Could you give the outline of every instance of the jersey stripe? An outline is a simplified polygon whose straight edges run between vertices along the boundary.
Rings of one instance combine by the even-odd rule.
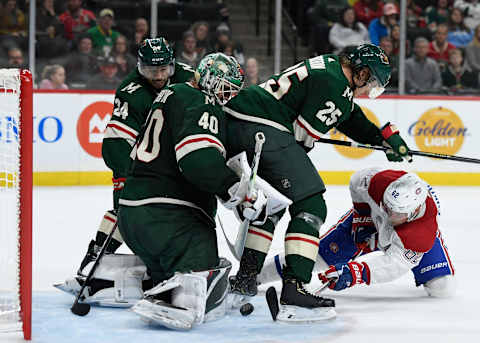
[[[445,244],[442,236],[440,230],[438,230],[437,233],[437,237],[439,238],[441,247],[446,257],[448,262],[449,268],[453,276],[455,273],[455,271],[449,255],[448,252],[447,248]]]
[[[286,255],[292,255],[294,254],[302,256],[311,260],[316,261],[316,257],[318,253],[319,245],[319,238],[309,235],[298,233],[290,233],[285,235],[285,251]]]
[[[330,228],[327,232],[320,236],[320,240],[324,239],[327,236],[333,231],[350,216],[353,211],[353,208],[352,208],[340,218],[338,222]]]
[[[302,128],[307,134],[316,140],[317,140],[323,136],[324,135],[320,132],[314,129],[302,116],[298,116],[296,120],[295,124]]]
[[[252,116],[245,114],[243,114],[227,107],[223,107],[224,112],[225,112],[229,114],[238,119],[261,124],[273,127],[282,131],[289,132],[290,134],[290,130],[282,125],[278,123],[264,118],[260,118],[256,116]]]
[[[192,135],[185,138],[176,145],[175,148],[177,161],[180,161],[183,157],[192,152],[201,149],[206,148],[213,147],[220,151],[220,153],[226,158],[226,153],[225,149],[223,145],[216,137],[208,135],[200,135]]]
[[[133,144],[138,134],[138,132],[137,131],[122,123],[115,121],[110,121],[107,126],[107,127],[105,131],[104,138],[118,138],[128,140],[130,145],[134,145]]]
[[[273,235],[269,232],[256,227],[250,226],[248,230],[245,247],[262,252],[267,254],[270,248],[273,239]]]
[[[138,200],[119,199],[119,204],[121,205],[133,207],[141,206],[149,204],[170,204],[191,207],[199,210],[212,221],[214,222],[213,218],[212,218],[200,207],[191,202],[183,200],[171,198],[161,197],[154,197]]]

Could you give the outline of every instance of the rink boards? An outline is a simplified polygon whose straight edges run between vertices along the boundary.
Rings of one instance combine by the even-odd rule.
[[[97,92],[61,91],[35,91],[34,98],[34,179],[36,185],[78,185],[111,184],[111,174],[101,158],[101,144],[106,126],[112,114],[114,96],[112,91]],[[480,124],[477,111],[480,97],[405,97],[387,96],[374,101],[369,99],[358,99],[357,102],[371,120],[380,126],[390,121],[398,126],[401,134],[411,149],[438,153],[480,158]],[[406,169],[417,172],[431,183],[441,185],[480,185],[480,165],[421,157],[415,157],[413,163],[392,164],[387,162],[383,152],[321,144],[317,144],[314,150],[309,154],[327,184],[347,184],[351,174],[358,169],[377,165],[386,167]],[[11,144],[8,131],[13,125],[7,125],[9,113],[0,113],[0,144]],[[343,135],[332,129],[324,138],[345,139]]]

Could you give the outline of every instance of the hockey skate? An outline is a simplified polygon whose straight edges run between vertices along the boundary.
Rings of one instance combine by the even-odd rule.
[[[283,284],[280,301],[280,307],[278,304],[277,295],[275,290],[272,286],[267,292],[267,302],[273,319],[284,322],[296,323],[303,323],[316,322],[334,318],[337,315],[334,309],[335,305],[334,300],[317,296],[307,291],[299,280],[291,278],[283,279]]]
[[[243,255],[240,262],[240,267],[236,275],[229,278],[231,292],[238,295],[252,297],[256,295],[258,291],[257,282],[256,277],[258,273],[257,270],[257,264],[255,256],[253,252],[249,250],[246,250]]]

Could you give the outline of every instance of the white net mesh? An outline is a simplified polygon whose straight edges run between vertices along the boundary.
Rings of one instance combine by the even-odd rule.
[[[20,83],[19,70],[13,69],[0,69],[0,332],[17,330],[21,329],[20,312],[19,261],[19,182],[20,141],[19,137],[20,123]]]

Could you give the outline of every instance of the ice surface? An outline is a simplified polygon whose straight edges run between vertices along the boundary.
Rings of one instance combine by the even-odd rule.
[[[107,187],[41,187],[34,190],[34,267],[33,342],[51,343],[120,342],[176,342],[181,343],[212,342],[295,342],[302,343],[325,342],[386,342],[390,343],[410,341],[427,342],[446,342],[477,341],[480,337],[480,294],[478,290],[480,262],[477,251],[480,238],[480,227],[477,222],[480,211],[480,187],[435,187],[439,194],[442,207],[442,231],[456,270],[457,296],[449,299],[429,299],[422,288],[415,288],[411,273],[389,284],[358,287],[341,292],[326,291],[325,295],[336,298],[338,315],[336,319],[322,323],[303,325],[273,324],[262,295],[254,299],[255,310],[249,317],[242,317],[236,310],[225,319],[203,325],[187,333],[148,326],[127,310],[92,307],[90,314],[85,317],[76,317],[68,311],[74,299],[52,288],[52,284],[74,274],[104,213],[111,205],[111,190]],[[347,186],[327,186],[326,198],[329,212],[325,229],[336,221],[351,205]],[[230,213],[221,208],[220,214],[230,237],[234,237],[236,221]],[[283,219],[274,240],[273,253],[282,250],[282,236],[286,226]],[[238,267],[219,232],[218,237],[221,253],[234,263],[234,270]],[[20,342],[11,335],[0,337],[0,342]],[[122,252],[129,251],[122,247]]]

